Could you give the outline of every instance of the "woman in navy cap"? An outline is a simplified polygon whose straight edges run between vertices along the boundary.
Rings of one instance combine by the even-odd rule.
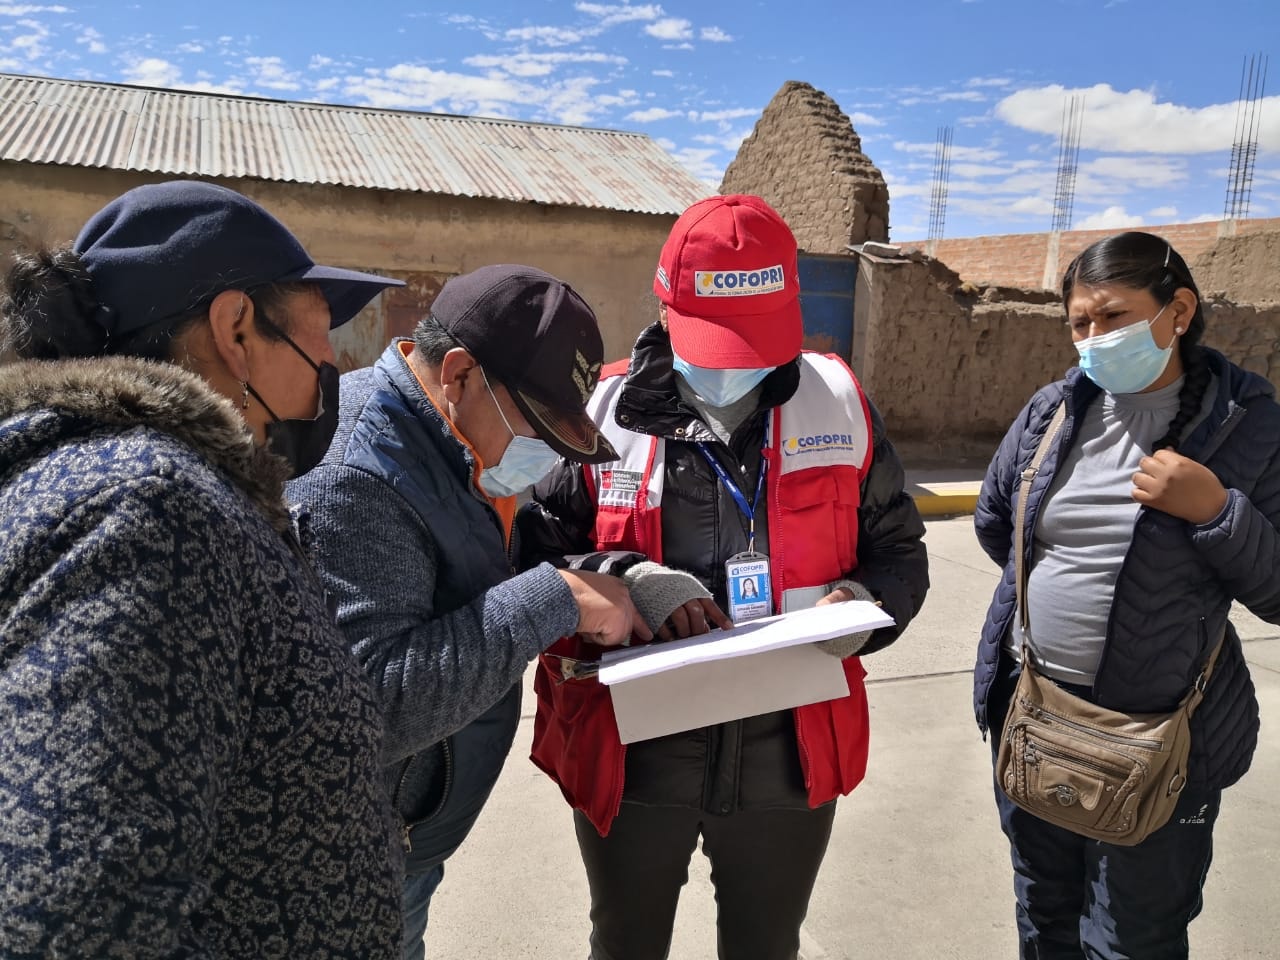
[[[379,715],[371,690],[339,641],[282,499],[282,482],[319,461],[336,427],[338,379],[328,335],[395,280],[316,265],[289,231],[262,208],[233,190],[177,180],[130,190],[90,218],[72,247],[17,258],[0,297],[0,341],[19,361],[0,367],[0,729],[0,953],[18,955],[373,957],[399,954],[399,888],[379,782]]]

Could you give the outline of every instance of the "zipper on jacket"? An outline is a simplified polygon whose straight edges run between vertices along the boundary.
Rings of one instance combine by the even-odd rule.
[[[412,852],[411,831],[439,814],[449,798],[453,776],[453,758],[450,740],[447,738],[441,742],[445,764],[445,780],[440,799],[434,808],[424,817],[410,824],[406,819],[402,826],[402,845],[406,853]],[[421,756],[423,752],[418,752],[406,759],[392,797],[392,804],[398,815],[400,797],[410,768],[414,760]]]
[[[1248,412],[1247,408],[1233,401],[1231,403],[1231,410],[1227,416],[1196,459],[1202,464],[1214,455],[1229,437],[1239,423]]]

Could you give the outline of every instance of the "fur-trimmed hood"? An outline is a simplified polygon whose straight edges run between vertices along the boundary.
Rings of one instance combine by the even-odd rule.
[[[40,456],[43,450],[100,427],[147,427],[170,435],[191,448],[245,492],[277,531],[283,532],[291,526],[283,495],[283,483],[290,473],[287,462],[259,447],[231,402],[214,391],[202,378],[177,366],[126,357],[103,357],[83,360],[27,361],[0,365],[0,475],[19,462]],[[51,411],[61,416],[63,423],[37,432],[8,430],[4,422],[37,411]]]

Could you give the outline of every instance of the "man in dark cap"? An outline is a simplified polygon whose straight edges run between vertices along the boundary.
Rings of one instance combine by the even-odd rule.
[[[603,346],[594,313],[569,285],[537,269],[496,264],[449,280],[411,339],[396,339],[373,366],[343,376],[338,434],[320,466],[289,485],[289,498],[310,513],[318,565],[346,638],[380,691],[386,723],[384,754],[387,782],[400,822],[406,858],[404,956],[422,958],[429,900],[443,874],[443,862],[464,840],[496,781],[519,721],[522,675],[529,662],[563,635],[582,634],[605,646],[651,636],[623,581],[603,573],[557,570],[545,563],[515,577],[510,533],[518,494],[544,476],[562,457],[582,465],[606,462],[617,456],[585,411],[601,369]]]

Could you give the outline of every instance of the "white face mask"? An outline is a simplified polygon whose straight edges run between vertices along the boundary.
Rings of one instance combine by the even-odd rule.
[[[684,380],[697,396],[713,407],[728,406],[745,396],[775,368],[740,368],[716,369],[696,366],[689,363],[673,351],[673,368]]]
[[[482,469],[478,484],[490,497],[503,497],[512,496],[528,488],[543,478],[559,460],[559,456],[544,440],[515,435],[501,408],[482,368],[481,372],[487,389],[512,439],[496,465]]]

